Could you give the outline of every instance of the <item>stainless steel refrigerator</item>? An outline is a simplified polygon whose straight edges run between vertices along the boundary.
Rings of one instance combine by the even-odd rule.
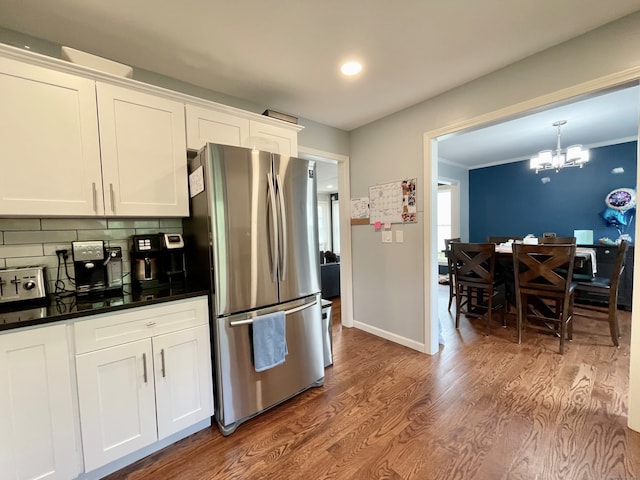
[[[315,162],[244,148],[208,143],[189,163],[191,206],[191,217],[184,222],[185,244],[190,246],[187,252],[187,276],[209,285],[211,292],[212,350],[214,358],[216,398],[216,419],[223,435],[231,434],[240,423],[312,386],[323,385],[324,370],[318,248],[317,206],[315,172]],[[283,364],[258,373],[254,369],[252,346],[252,323],[255,316],[284,310],[288,353]]]

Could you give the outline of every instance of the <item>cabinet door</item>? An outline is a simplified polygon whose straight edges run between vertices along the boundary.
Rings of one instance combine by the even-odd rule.
[[[287,156],[295,156],[298,154],[297,137],[297,131],[292,130],[285,128],[252,120],[250,123],[250,138],[262,144],[256,148]],[[253,147],[253,145],[243,145],[247,147]]]
[[[65,325],[58,325],[0,335],[0,444],[0,477],[21,480],[33,479],[64,480],[75,478],[79,471],[80,462],[76,455],[76,442],[69,355]]]
[[[97,82],[98,112],[106,214],[117,216],[166,216],[177,217],[189,215],[187,180],[187,167],[184,108],[182,103],[125,88]]]
[[[77,379],[85,470],[90,471],[135,451],[152,443],[157,439],[154,393],[153,366],[151,340],[145,339],[76,356]]]
[[[2,108],[0,121],[0,215],[40,215],[91,216],[104,214],[102,194],[98,132],[96,113],[95,82],[89,80],[0,57],[0,104]]]
[[[247,137],[250,135],[249,120],[245,118],[238,117],[228,113],[186,104],[186,121],[187,145],[189,149],[199,150],[208,142],[236,146],[243,146]]]
[[[166,437],[213,415],[213,393],[209,329],[207,324],[202,326],[159,336],[153,338],[158,432],[159,440]]]

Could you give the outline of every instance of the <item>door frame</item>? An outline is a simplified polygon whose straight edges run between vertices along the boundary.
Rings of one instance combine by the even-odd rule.
[[[353,306],[351,236],[350,213],[350,198],[349,156],[324,151],[298,145],[298,156],[303,159],[314,160],[326,160],[337,162],[338,170],[338,190],[340,222],[340,293],[341,315],[341,324],[346,327],[353,327]]]
[[[640,83],[640,66],[628,69],[575,85],[476,117],[423,133],[424,181],[427,192],[425,196],[424,249],[424,281],[425,289],[424,302],[425,318],[424,339],[425,351],[430,354],[439,352],[438,337],[439,333],[438,314],[437,249],[436,231],[432,227],[437,211],[437,194],[438,162],[437,139],[441,136],[472,128],[476,128],[486,124],[504,121],[534,109],[543,108],[555,103],[568,100],[581,95],[587,95],[611,88]],[[628,427],[640,432],[640,324],[640,288],[636,287],[633,292],[633,302],[639,307],[632,311],[630,347],[629,400]],[[634,257],[634,284],[640,287],[640,261]],[[640,231],[637,222],[634,233],[636,240]],[[640,170],[636,182],[640,185]]]

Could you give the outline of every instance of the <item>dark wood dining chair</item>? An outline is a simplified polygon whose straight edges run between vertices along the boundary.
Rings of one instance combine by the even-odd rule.
[[[448,272],[449,290],[449,297],[448,310],[450,311],[455,294],[455,274],[452,261],[451,250],[450,245],[454,242],[460,242],[461,238],[457,237],[456,238],[446,239],[444,240],[445,248],[445,255],[447,259]]]
[[[541,244],[576,244],[576,237],[542,237],[538,239],[538,243]]]
[[[491,243],[469,243],[453,242],[451,246],[451,254],[454,271],[455,282],[456,312],[456,328],[459,328],[461,314],[470,317],[486,317],[485,335],[488,335],[493,311],[499,309],[504,306],[496,301],[499,291],[499,283],[495,278],[495,245]],[[506,320],[503,314],[503,326]]]
[[[609,325],[611,338],[614,346],[619,347],[619,341],[620,333],[617,319],[618,307],[618,292],[620,279],[625,267],[625,260],[628,247],[628,242],[623,240],[618,247],[618,251],[614,268],[609,278],[596,275],[593,281],[582,281],[576,282],[576,296],[579,302],[581,292],[589,293],[591,295],[599,296],[608,303],[604,306],[581,303],[579,308],[599,312],[606,313]],[[587,316],[581,313],[575,314],[581,316]]]
[[[513,248],[513,264],[514,268],[517,309],[517,340],[521,343],[523,330],[528,327],[548,333],[558,335],[560,339],[560,354],[564,354],[565,338],[572,339],[573,291],[575,285],[572,281],[572,277],[576,248],[575,244],[544,244],[538,245],[516,244]]]

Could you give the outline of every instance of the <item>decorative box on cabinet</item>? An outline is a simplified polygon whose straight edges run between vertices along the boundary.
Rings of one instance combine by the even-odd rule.
[[[625,261],[625,267],[621,277],[618,292],[618,306],[629,311],[632,309],[632,303],[634,260],[634,246],[630,245],[627,251]],[[597,244],[595,245],[586,245],[587,248],[593,248],[596,252],[596,258],[597,276],[609,278],[615,266],[618,250],[617,246]],[[581,291],[576,299],[577,301],[584,300],[592,302],[607,302],[607,298]]]
[[[72,398],[71,367],[67,336],[67,325],[55,325],[26,330],[12,331],[0,335],[0,410],[2,414],[0,421],[0,478],[23,480],[32,479],[55,480],[68,480],[80,474],[80,465],[76,444],[76,425]]]
[[[75,323],[77,380],[83,448],[86,472],[94,470],[188,427],[213,415],[213,392],[207,302],[206,296],[193,299],[96,316]]]

